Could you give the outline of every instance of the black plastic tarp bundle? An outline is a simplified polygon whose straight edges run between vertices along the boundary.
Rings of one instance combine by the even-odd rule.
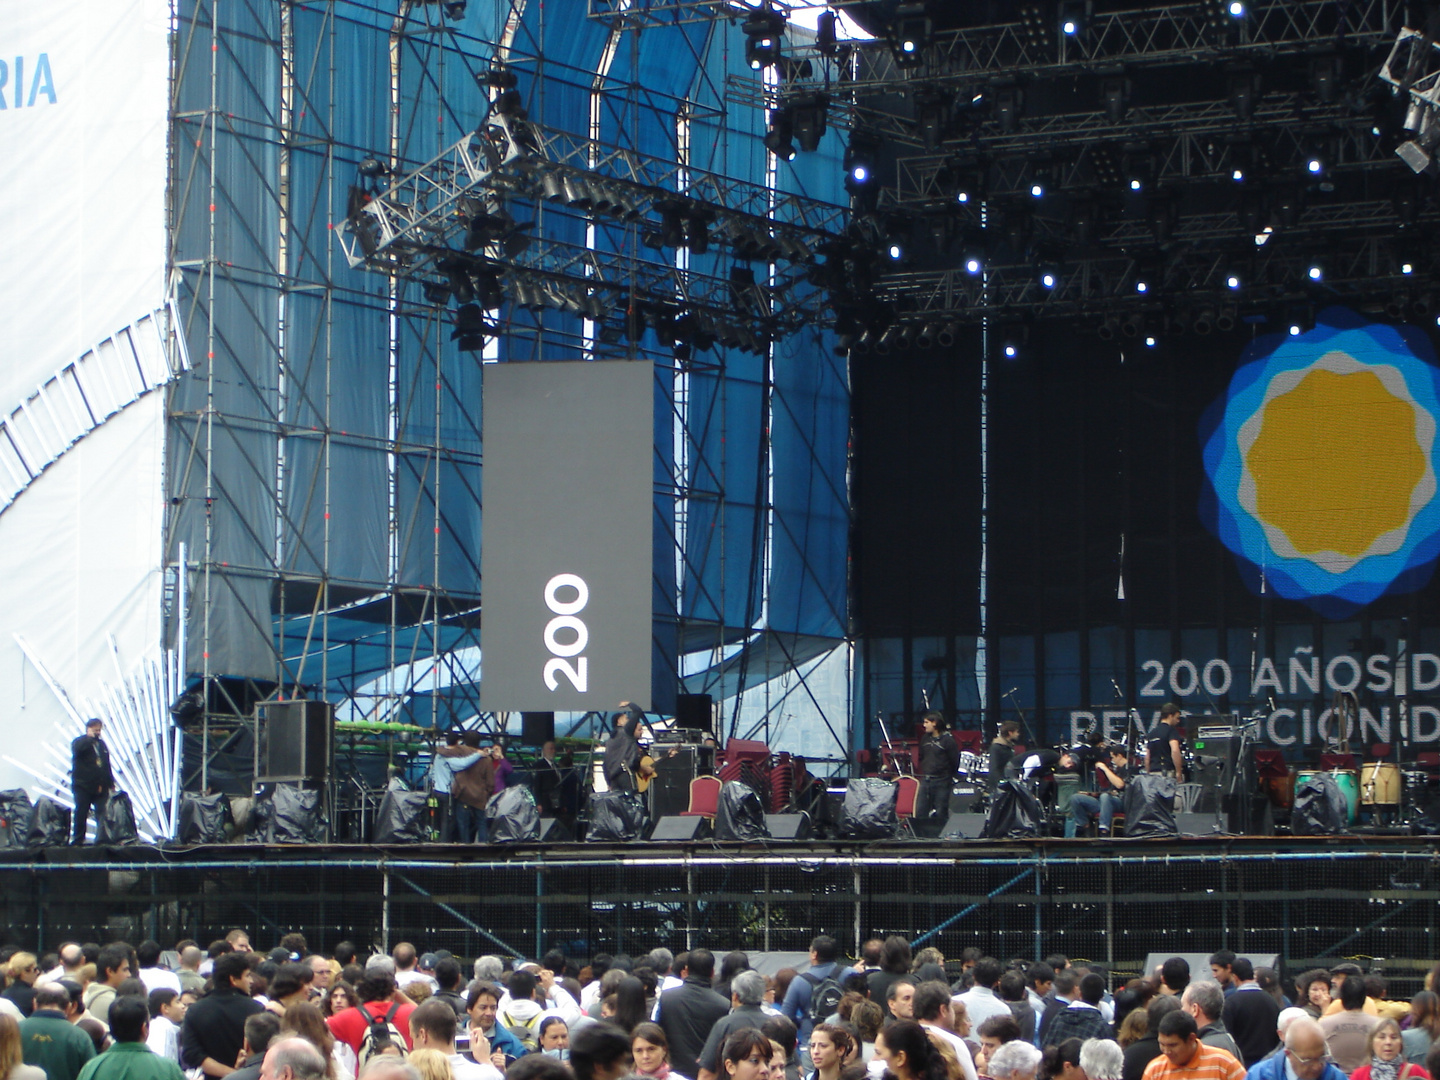
[[[27,845],[34,848],[66,846],[71,838],[72,810],[47,797],[41,797],[35,803],[28,827],[26,841]]]
[[[25,847],[33,809],[29,795],[22,789],[9,789],[0,791],[0,848]]]
[[[628,793],[615,791],[593,793],[590,800],[590,816],[586,839],[603,842],[620,842],[633,840],[640,836],[644,822],[644,808],[638,797]]]
[[[123,846],[134,845],[140,841],[132,802],[127,792],[114,792],[106,801],[104,808],[97,816],[96,844]]]
[[[1037,796],[1028,781],[1010,779],[999,782],[991,801],[991,805],[981,837],[991,839],[1020,839],[1038,836],[1043,818],[1043,811]]]
[[[1297,785],[1291,812],[1291,830],[1293,835],[1334,835],[1346,832],[1348,808],[1345,796],[1333,776],[1327,772],[1319,772]]]
[[[874,778],[855,778],[848,781],[842,809],[841,835],[843,839],[865,840],[892,839],[895,835],[898,823],[896,812],[898,789],[896,783]]]
[[[739,781],[732,781],[723,785],[719,795],[714,826],[714,839],[721,841],[750,841],[769,838],[763,805],[756,791],[749,785]]]
[[[226,842],[225,824],[229,816],[229,803],[225,794],[218,793],[210,795],[187,794],[182,797],[179,808],[175,841],[182,844],[214,844]]]
[[[1178,836],[1174,808],[1178,785],[1173,778],[1157,774],[1142,774],[1131,778],[1126,785],[1124,804],[1126,838],[1174,838]]]
[[[386,792],[376,814],[371,840],[377,844],[392,844],[426,842],[429,838],[429,824],[427,810],[428,797],[426,792],[391,788]]]
[[[489,842],[494,843],[532,842],[540,838],[540,809],[529,786],[517,785],[508,787],[491,798],[486,807]]]
[[[307,790],[288,785],[278,785],[254,800],[251,813],[252,838],[265,843],[319,843],[325,840],[325,823],[321,805],[321,791]]]

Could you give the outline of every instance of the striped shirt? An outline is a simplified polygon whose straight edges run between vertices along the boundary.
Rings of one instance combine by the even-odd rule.
[[[1230,1054],[1222,1050],[1197,1043],[1197,1052],[1185,1067],[1176,1066],[1163,1053],[1147,1065],[1142,1080],[1243,1080],[1246,1074],[1246,1068]]]

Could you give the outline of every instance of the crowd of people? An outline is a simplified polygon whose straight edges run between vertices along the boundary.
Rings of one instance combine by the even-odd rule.
[[[1440,965],[1410,1003],[1388,1000],[1384,980],[1350,963],[1306,972],[1287,986],[1271,971],[1223,949],[1210,957],[1209,972],[1195,973],[1177,956],[1150,974],[1113,988],[1105,973],[1055,954],[1041,962],[1000,961],[968,948],[956,962],[897,936],[865,942],[858,961],[843,958],[829,935],[813,938],[807,964],[762,975],[743,951],[718,957],[703,947],[676,956],[661,947],[642,957],[594,955],[583,966],[556,950],[533,962],[483,955],[469,964],[441,949],[423,953],[407,942],[367,956],[345,941],[328,954],[312,950],[302,934],[286,934],[268,954],[253,950],[247,931],[237,929],[206,947],[184,940],[167,952],[156,943],[66,944],[46,957],[11,948],[0,954],[0,1080],[547,1080],[1156,1080],[1429,1080],[1440,1068],[1440,1000],[1432,990]]]

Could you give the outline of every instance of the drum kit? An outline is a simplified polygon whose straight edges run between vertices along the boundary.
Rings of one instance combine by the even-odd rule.
[[[1297,786],[1322,772],[1329,772],[1346,798],[1348,824],[1357,825],[1365,814],[1370,824],[1397,823],[1402,805],[1413,804],[1416,800],[1404,798],[1407,793],[1416,793],[1428,783],[1428,773],[1416,770],[1403,770],[1394,762],[1373,761],[1364,763],[1357,768],[1337,767],[1328,769],[1289,767],[1286,775],[1263,777],[1260,783],[1275,811],[1287,812],[1293,807],[1294,793]]]

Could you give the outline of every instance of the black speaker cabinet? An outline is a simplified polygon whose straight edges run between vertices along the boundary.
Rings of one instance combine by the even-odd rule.
[[[1199,813],[1176,813],[1175,818],[1177,830],[1180,837],[1201,838],[1219,836],[1219,816],[1213,812],[1201,812]]]
[[[575,838],[570,828],[560,819],[553,817],[542,817],[540,823],[540,834],[537,840],[542,843],[548,842],[557,843],[573,843]]]
[[[681,814],[689,808],[690,784],[698,774],[699,763],[698,758],[699,747],[685,746],[673,757],[662,751],[655,759],[656,774],[649,791],[651,817],[656,819]]]
[[[688,842],[702,839],[709,834],[709,820],[702,816],[684,816],[674,815],[662,817],[658,820],[650,837],[650,841],[669,842]]]
[[[555,738],[555,715],[553,711],[546,712],[521,712],[522,726],[521,745],[538,747]]]
[[[329,777],[333,743],[333,706],[325,701],[294,700],[257,705],[259,737],[256,750],[256,782],[300,782],[312,785],[323,785]]]
[[[766,814],[767,829],[772,839],[779,840],[809,840],[813,835],[810,818],[806,812],[796,813]]]
[[[702,731],[713,734],[713,700],[710,694],[680,694],[675,698],[675,713],[676,727],[683,729]]]
[[[945,840],[979,839],[988,817],[984,814],[967,812],[951,813],[941,833],[941,838]]]

